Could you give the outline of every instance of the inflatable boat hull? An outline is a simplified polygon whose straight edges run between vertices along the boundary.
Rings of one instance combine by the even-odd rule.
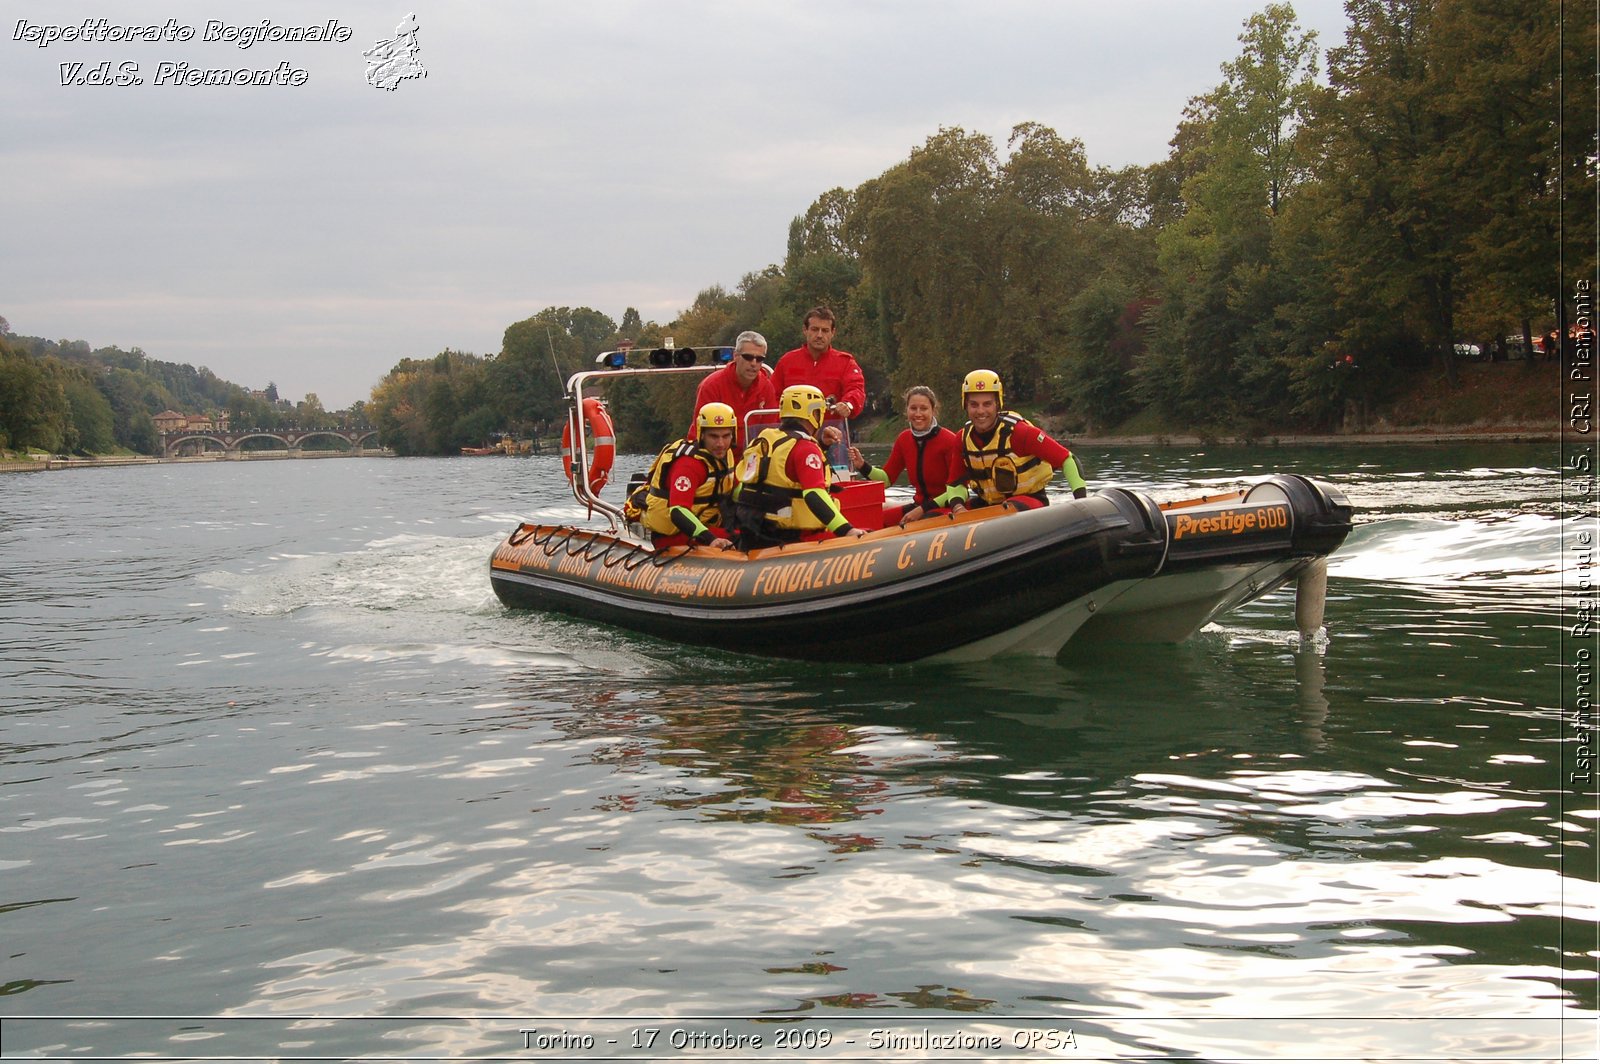
[[[1350,530],[1351,507],[1335,489],[1304,478],[1280,475],[1237,494],[1162,506],[1138,492],[1116,489],[1022,513],[994,508],[923,520],[853,538],[742,552],[674,548],[659,553],[628,537],[568,526],[523,524],[495,549],[490,566],[493,589],[506,606],[554,612],[675,642],[750,654],[836,662],[905,662],[929,659],[973,659],[1009,654],[1054,655],[1074,636],[1169,641],[1183,639],[1220,613],[1287,583],[1306,565],[1336,549]]]

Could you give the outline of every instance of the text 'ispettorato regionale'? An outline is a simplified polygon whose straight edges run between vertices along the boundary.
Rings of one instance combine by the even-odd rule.
[[[219,43],[245,50],[262,43],[345,43],[353,37],[353,30],[336,19],[310,25],[283,25],[264,19],[257,23],[234,24],[212,19],[199,26],[184,24],[172,17],[159,24],[120,24],[100,16],[69,24],[37,24],[21,18],[15,25],[11,39],[44,48],[59,44]],[[158,61],[151,82],[156,85],[303,85],[309,78],[309,71],[284,61],[271,68],[205,67],[182,61]],[[94,65],[70,62],[60,64],[61,85],[145,85],[138,62],[106,60]]]

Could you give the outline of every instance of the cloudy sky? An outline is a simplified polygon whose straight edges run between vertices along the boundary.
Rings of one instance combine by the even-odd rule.
[[[789,221],[826,190],[875,177],[944,125],[989,134],[1002,147],[1013,125],[1034,120],[1084,142],[1091,163],[1113,167],[1161,160],[1187,100],[1216,86],[1246,21],[1266,0],[603,0],[594,3],[334,0],[248,4],[176,0],[82,3],[7,2],[0,46],[0,192],[8,240],[0,265],[0,313],[18,334],[140,348],[153,358],[208,366],[221,377],[256,388],[272,380],[287,399],[315,392],[330,409],[361,399],[397,360],[455,349],[495,354],[506,326],[550,305],[591,306],[619,319],[626,306],[666,322],[710,284],[733,287],[745,273],[782,260]],[[364,53],[414,11],[425,77],[386,91],[367,84]],[[279,26],[338,24],[352,31],[347,42],[237,44],[204,39],[208,22],[257,27],[264,18]],[[156,83],[159,65],[305,71],[301,85],[221,87]],[[55,41],[41,48],[39,26],[81,26],[85,21],[194,28],[192,41]],[[1339,0],[1295,0],[1297,15],[1325,48],[1342,40],[1345,18]],[[113,75],[136,63],[140,85],[63,85],[63,66],[80,75],[109,60]]]

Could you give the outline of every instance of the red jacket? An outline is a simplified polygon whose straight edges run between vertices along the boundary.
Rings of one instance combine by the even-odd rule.
[[[700,409],[710,402],[724,402],[734,409],[737,420],[735,439],[735,450],[742,451],[745,444],[745,415],[754,409],[776,409],[778,393],[774,387],[774,375],[764,367],[760,368],[758,377],[748,390],[741,389],[734,364],[729,364],[711,373],[701,380],[697,390],[692,418],[687,439],[697,439],[697,416]]]
[[[851,403],[853,418],[863,413],[866,401],[864,374],[852,354],[830,347],[819,359],[813,359],[808,348],[801,347],[788,352],[779,360],[773,373],[773,387],[780,396],[785,387],[812,384],[833,400]]]
[[[914,491],[915,504],[925,508],[935,505],[934,500],[945,492],[950,485],[960,483],[965,477],[965,468],[960,437],[948,428],[940,427],[920,439],[908,428],[899,435],[888,458],[882,467],[890,485],[895,482],[902,471],[907,472],[909,481]]]
[[[788,477],[803,489],[820,488],[825,490],[828,486],[827,463],[826,457],[820,446],[810,439],[799,440],[790,451],[785,467]]]
[[[690,454],[675,460],[669,468],[667,480],[669,491],[668,506],[680,506],[693,511],[696,504],[696,495],[701,485],[706,481],[708,474],[706,464]]]

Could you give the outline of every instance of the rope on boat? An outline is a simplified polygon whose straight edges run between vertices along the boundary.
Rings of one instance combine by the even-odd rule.
[[[648,560],[657,568],[663,568],[667,565],[688,555],[693,548],[685,546],[673,553],[666,551],[652,552]]]
[[[547,557],[554,555],[559,546],[552,543],[560,529],[556,527],[549,527],[542,539],[538,534],[539,528],[535,527],[527,539]]]
[[[513,547],[530,542],[547,557],[552,557],[564,550],[568,557],[582,556],[586,562],[600,561],[602,567],[609,570],[621,564],[625,572],[632,572],[641,565],[651,563],[660,567],[689,553],[687,548],[676,553],[663,554],[638,543],[628,543],[608,536],[602,540],[592,535],[579,536],[580,529],[566,526],[521,526],[508,540]],[[621,555],[614,555],[619,548],[623,548]]]
[[[630,573],[651,560],[655,552],[642,546],[637,546],[622,558],[624,571]],[[637,559],[628,564],[637,555]]]
[[[613,540],[607,546],[601,557],[602,568],[609,570],[625,562],[642,548],[637,544],[625,544],[619,540]],[[627,546],[628,550],[619,557],[614,559],[610,557],[613,547]],[[625,567],[625,571],[631,572],[633,567]]]

